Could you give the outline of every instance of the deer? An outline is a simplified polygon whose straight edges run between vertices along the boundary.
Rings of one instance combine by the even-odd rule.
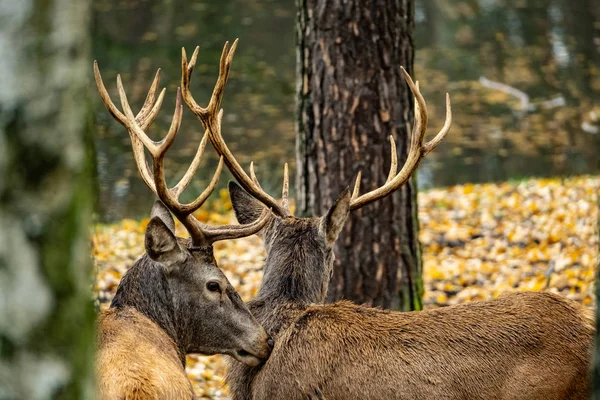
[[[113,117],[126,128],[129,133],[137,168],[146,184],[157,197],[145,233],[145,252],[124,275],[108,310],[101,312],[97,322],[97,357],[96,361],[97,397],[103,399],[194,399],[193,387],[185,372],[187,353],[211,355],[219,353],[228,354],[248,366],[255,366],[267,359],[274,344],[272,339],[252,315],[217,264],[213,252],[213,244],[218,241],[246,237],[259,231],[269,219],[267,213],[250,224],[217,226],[209,226],[196,219],[192,213],[203,205],[216,186],[223,166],[222,156],[208,187],[193,201],[187,204],[179,202],[179,198],[198,169],[207,143],[207,133],[203,136],[192,162],[178,184],[169,189],[165,180],[164,158],[180,127],[182,115],[181,92],[177,91],[175,110],[169,130],[162,141],[154,142],[146,134],[162,105],[165,89],[155,99],[161,73],[158,69],[141,111],[134,117],[119,75],[117,81],[122,113],[113,103],[102,80],[97,62],[94,62],[94,74],[98,90],[105,106]],[[189,238],[175,237],[175,215],[189,234]],[[152,170],[146,161],[144,147],[149,151],[152,159]]]
[[[297,218],[290,212],[288,167],[284,165],[282,200],[277,200],[262,189],[251,164],[249,176],[230,151],[221,133],[219,119],[196,103],[190,90],[190,83],[198,52],[197,47],[189,61],[183,48],[181,85],[183,99],[207,129],[211,143],[238,183],[230,182],[229,191],[236,218],[242,224],[255,222],[269,209],[269,220],[258,233],[264,243],[267,253],[261,287],[256,297],[246,304],[276,342],[270,357],[263,365],[253,367],[231,360],[226,378],[233,400],[302,399],[325,399],[330,400],[373,399],[586,399],[589,391],[588,375],[594,331],[592,314],[578,303],[554,294],[543,292],[520,292],[505,294],[495,299],[415,312],[398,312],[373,308],[343,300],[332,304],[324,304],[334,261],[333,246],[350,213],[393,193],[408,180],[424,157],[438,146],[449,131],[452,119],[450,99],[446,93],[446,121],[436,136],[428,142],[424,141],[428,119],[427,106],[418,86],[402,66],[401,71],[415,99],[415,117],[406,161],[398,173],[394,139],[390,137],[391,149],[391,166],[387,180],[383,185],[361,195],[359,174],[352,192],[347,188],[322,217]],[[222,95],[238,40],[230,47],[226,44],[221,55],[219,75],[214,93]]]

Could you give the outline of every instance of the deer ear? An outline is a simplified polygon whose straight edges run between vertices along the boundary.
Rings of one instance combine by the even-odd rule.
[[[331,208],[328,210],[326,215],[321,219],[320,226],[320,232],[325,238],[328,244],[332,245],[337,239],[349,215],[350,195],[349,187],[343,192],[339,197]]]
[[[233,181],[229,181],[228,187],[231,201],[237,219],[240,224],[247,224],[256,221],[260,216],[263,211],[264,206],[244,190],[240,185]]]
[[[152,208],[151,214],[151,218],[157,217],[161,219],[164,224],[172,231],[170,232],[175,232],[175,223],[173,217],[168,209],[160,200],[156,200]]]
[[[150,221],[146,229],[145,238],[145,246],[147,254],[151,259],[160,263],[168,269],[172,269],[177,263],[185,260],[185,254],[179,244],[177,239],[172,231],[159,216],[155,216]]]

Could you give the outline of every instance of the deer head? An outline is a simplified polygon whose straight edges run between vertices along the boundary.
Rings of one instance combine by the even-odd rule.
[[[324,217],[308,218],[297,218],[290,214],[284,217],[271,212],[269,221],[259,233],[264,242],[267,253],[261,294],[282,292],[283,287],[286,300],[294,300],[306,303],[321,302],[325,299],[330,278],[332,273],[334,259],[333,246],[349,214],[350,193],[347,189],[334,203]],[[236,218],[240,221],[254,221],[258,214],[262,213],[265,207],[235,182],[229,182],[229,191]]]
[[[123,112],[113,104],[103,83],[98,67],[95,62],[94,70],[97,87],[106,107],[116,120],[126,127],[129,133],[137,167],[144,181],[160,200],[155,203],[145,237],[146,254],[129,270],[122,280],[111,307],[133,307],[147,316],[167,332],[179,347],[180,354],[192,352],[206,354],[225,353],[248,365],[257,365],[269,355],[273,342],[251,314],[224,274],[216,265],[212,244],[219,240],[240,238],[258,232],[268,221],[268,211],[249,224],[212,227],[198,221],[193,214],[207,199],[217,183],[223,164],[222,157],[209,185],[195,200],[187,204],[179,203],[179,197],[188,185],[199,166],[207,141],[205,134],[187,171],[177,185],[171,188],[167,186],[164,170],[164,156],[179,130],[182,112],[181,96],[178,88],[175,110],[171,126],[165,138],[159,142],[152,141],[146,133],[158,113],[165,93],[164,88],[155,102],[160,75],[158,71],[141,111],[135,117],[129,105],[120,77],[116,79]],[[189,240],[175,237],[175,225],[171,212],[184,225],[190,235]],[[144,146],[152,156],[152,168],[146,163]]]
[[[446,95],[446,121],[439,133],[429,142],[424,141],[428,117],[425,101],[418,88],[404,68],[400,67],[415,98],[415,122],[412,132],[407,160],[399,172],[395,141],[390,135],[391,153],[391,165],[386,184],[360,196],[360,183],[361,177],[359,172],[352,194],[347,188],[338,198],[324,216],[313,218],[297,218],[290,213],[288,197],[289,187],[288,165],[284,164],[284,177],[281,201],[276,200],[262,189],[256,176],[253,164],[250,164],[250,176],[245,172],[229,149],[221,134],[220,126],[221,120],[214,117],[214,110],[219,107],[237,43],[237,39],[231,48],[226,44],[221,55],[219,75],[210,103],[206,108],[200,107],[195,101],[190,91],[190,83],[198,52],[197,47],[189,62],[184,49],[182,53],[182,78],[181,85],[184,101],[202,122],[207,131],[212,144],[240,185],[230,182],[229,189],[234,210],[239,223],[251,223],[257,221],[269,207],[268,221],[259,232],[265,243],[267,254],[263,282],[259,296],[295,300],[309,303],[324,301],[333,265],[333,246],[351,212],[393,193],[409,179],[423,158],[439,144],[449,131],[452,118],[449,94]]]

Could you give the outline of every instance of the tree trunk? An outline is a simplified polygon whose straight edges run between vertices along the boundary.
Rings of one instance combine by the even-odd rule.
[[[93,182],[93,156],[91,148],[87,93],[92,65],[89,56],[89,0],[4,1],[0,13],[0,169],[0,399],[82,399],[93,398],[94,309],[91,300],[91,261],[89,247],[89,225],[95,193]]]
[[[298,10],[297,28],[298,104],[297,127],[297,207],[299,215],[322,215],[341,191],[352,182],[358,171],[362,171],[362,192],[370,190],[385,183],[390,163],[390,134],[396,139],[400,163],[406,158],[408,141],[407,126],[413,122],[413,98],[399,69],[402,64],[412,75],[414,50],[412,37],[414,5],[412,0],[346,0],[297,0]],[[421,258],[418,231],[416,182],[414,178],[395,194],[353,213],[337,243],[334,273],[329,290],[329,300],[345,298],[356,302],[404,310],[422,309]]]

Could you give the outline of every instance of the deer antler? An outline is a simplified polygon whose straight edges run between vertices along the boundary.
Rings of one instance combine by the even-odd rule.
[[[139,113],[136,115],[136,119],[141,125],[141,129],[145,130],[149,129],[158,114],[163,101],[166,89],[163,88],[155,104],[154,102],[156,93],[160,80],[160,69],[158,69],[143,106]],[[130,135],[134,156],[138,169],[145,183],[156,193],[151,171],[145,160],[144,150],[142,142],[134,135]],[[122,124],[126,117],[116,107],[112,102],[101,77],[98,67],[97,61],[94,61],[94,75],[98,90],[105,106],[113,117]]]
[[[94,73],[97,86],[105,106],[117,121],[127,128],[131,139],[135,160],[143,179],[150,188],[188,230],[194,246],[202,246],[209,245],[219,240],[238,238],[251,235],[259,231],[269,219],[266,210],[259,219],[250,224],[244,225],[229,225],[217,227],[213,227],[203,224],[194,217],[192,213],[203,205],[214,189],[218,181],[223,165],[222,155],[218,166],[207,188],[192,202],[184,204],[179,201],[180,194],[186,189],[199,166],[207,142],[208,132],[204,134],[193,160],[181,180],[172,189],[167,186],[164,170],[164,156],[174,140],[180,128],[182,115],[181,90],[177,89],[176,105],[170,128],[162,141],[156,142],[149,138],[145,132],[150,126],[157,115],[164,97],[165,89],[161,91],[158,100],[154,104],[155,94],[159,83],[160,71],[159,69],[142,108],[138,114],[134,116],[123,87],[120,75],[117,76],[117,85],[123,112],[119,111],[110,98],[103,83],[98,67],[97,62],[94,62]],[[145,160],[144,147],[146,147],[151,155],[153,166],[152,171]],[[215,124],[220,128],[221,119],[219,114]]]
[[[229,42],[225,43],[220,60],[219,75],[208,106],[204,108],[197,104],[190,91],[191,75],[196,63],[199,47],[196,48],[189,62],[184,48],[182,48],[182,73],[181,84],[183,99],[190,109],[200,120],[207,131],[211,142],[216,151],[223,159],[228,168],[244,189],[268,207],[279,216],[286,217],[291,215],[288,202],[289,180],[287,163],[284,167],[284,178],[282,194],[283,198],[281,204],[262,189],[255,174],[252,162],[250,166],[250,176],[244,171],[227,146],[221,134],[221,123],[222,109],[215,118],[216,111],[220,106],[224,90],[229,74],[232,59],[237,46],[237,38],[229,50]]]
[[[391,166],[386,183],[382,186],[374,190],[359,196],[361,173],[358,174],[351,199],[350,210],[352,211],[362,207],[386,196],[401,187],[411,176],[418,166],[421,160],[429,153],[439,145],[450,129],[452,117],[450,98],[446,93],[446,119],[444,125],[437,135],[429,142],[424,143],[424,138],[427,127],[428,115],[425,101],[419,89],[418,84],[414,83],[410,76],[403,67],[400,67],[403,74],[415,98],[415,123],[413,128],[407,160],[400,171],[396,174],[398,162],[396,152],[396,145],[392,136],[390,136],[391,154]]]

